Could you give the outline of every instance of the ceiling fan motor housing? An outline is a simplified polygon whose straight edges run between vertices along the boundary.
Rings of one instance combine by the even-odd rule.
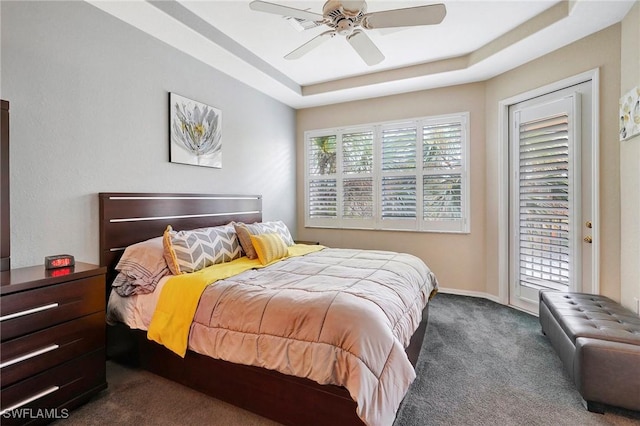
[[[330,23],[329,25],[335,29],[338,34],[344,35],[348,35],[352,33],[354,28],[359,24],[366,11],[366,2],[362,0],[358,1],[350,1],[328,0],[323,7],[323,15]]]

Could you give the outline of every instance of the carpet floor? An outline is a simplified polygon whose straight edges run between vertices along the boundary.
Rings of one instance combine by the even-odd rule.
[[[431,425],[621,425],[640,425],[640,413],[609,407],[605,415],[590,413],[581,404],[581,398],[547,339],[541,332],[537,317],[483,299],[439,293],[431,303],[428,329],[416,369],[417,376],[399,410],[394,426]],[[127,367],[108,361],[107,366],[108,389],[72,413],[68,419],[56,423],[62,425],[220,425],[267,426],[275,423],[142,370]]]
[[[428,329],[416,369],[417,376],[397,415],[395,426],[428,425],[568,425],[640,425],[640,413],[611,408],[603,415],[588,412],[581,404],[581,398],[569,376],[565,372],[561,361],[542,332],[537,317],[484,299],[443,294],[438,294],[432,301]]]

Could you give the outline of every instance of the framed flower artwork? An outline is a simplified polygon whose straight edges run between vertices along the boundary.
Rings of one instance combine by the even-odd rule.
[[[631,90],[620,98],[620,110],[619,114],[620,120],[620,141],[626,140],[640,134],[640,86],[637,86]]]
[[[222,168],[222,111],[214,107],[187,98],[170,92],[170,162],[217,168]]]

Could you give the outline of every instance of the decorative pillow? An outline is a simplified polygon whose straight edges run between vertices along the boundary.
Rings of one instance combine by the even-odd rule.
[[[241,250],[234,227],[228,225],[175,232],[169,224],[163,235],[164,256],[170,270],[173,274],[178,274],[194,272],[209,266],[233,260],[241,256]]]
[[[246,225],[243,223],[234,222],[233,224],[238,238],[241,246],[244,251],[245,255],[250,259],[256,259],[257,255],[250,238],[251,233]]]
[[[287,256],[288,250],[286,245],[279,234],[275,233],[265,233],[267,234],[255,235],[250,235],[253,246],[262,265],[264,265]]]
[[[162,237],[156,237],[127,247],[115,268],[119,272],[112,285],[117,294],[124,297],[136,294],[152,293],[161,277],[171,274],[163,255],[163,244]]]
[[[270,221],[268,222],[258,222],[250,225],[246,225],[250,233],[254,235],[258,235],[268,233],[275,233],[279,234],[286,245],[289,246],[294,245],[294,242],[289,230],[286,225],[283,221]]]

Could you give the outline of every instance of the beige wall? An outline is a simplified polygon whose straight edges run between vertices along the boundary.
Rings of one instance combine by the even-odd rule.
[[[297,135],[298,147],[297,158],[298,238],[305,240],[316,240],[331,247],[347,247],[401,251],[413,254],[423,259],[438,277],[441,287],[455,289],[462,292],[485,292],[485,235],[484,231],[485,197],[484,182],[485,176],[484,153],[485,118],[484,107],[484,83],[470,84],[334,105],[299,110],[297,114]],[[470,234],[448,234],[381,231],[335,230],[304,228],[304,132],[309,130],[435,115],[467,111],[470,113],[471,230]]]
[[[600,149],[600,204],[601,238],[600,283],[601,293],[620,301],[620,150],[617,115],[620,86],[620,61],[621,25],[618,24],[485,82],[443,88],[394,96],[301,110],[297,111],[297,159],[298,235],[300,239],[317,240],[332,247],[356,247],[407,251],[424,259],[439,277],[441,287],[463,293],[480,293],[497,300],[499,295],[498,229],[508,225],[498,221],[498,105],[500,101],[596,68],[600,70]],[[376,231],[353,231],[304,228],[304,132],[308,130],[447,113],[469,111],[471,120],[471,233],[467,235]]]
[[[600,221],[600,293],[620,301],[620,228],[619,165],[620,161],[617,117],[620,80],[620,25],[618,24],[487,81],[486,90],[487,125],[487,189],[486,193],[487,217],[487,266],[486,291],[491,294],[498,294],[499,271],[498,258],[498,228],[506,225],[498,222],[498,115],[498,103],[502,100],[561,80],[595,68],[600,69],[600,109],[599,136],[600,174],[599,178],[600,203],[599,207]]]
[[[623,231],[621,237],[621,291],[620,295],[622,304],[636,311],[636,299],[640,299],[640,135],[620,143],[621,217],[621,227]],[[640,3],[636,3],[622,22],[621,39],[621,96],[635,87],[640,87]]]

